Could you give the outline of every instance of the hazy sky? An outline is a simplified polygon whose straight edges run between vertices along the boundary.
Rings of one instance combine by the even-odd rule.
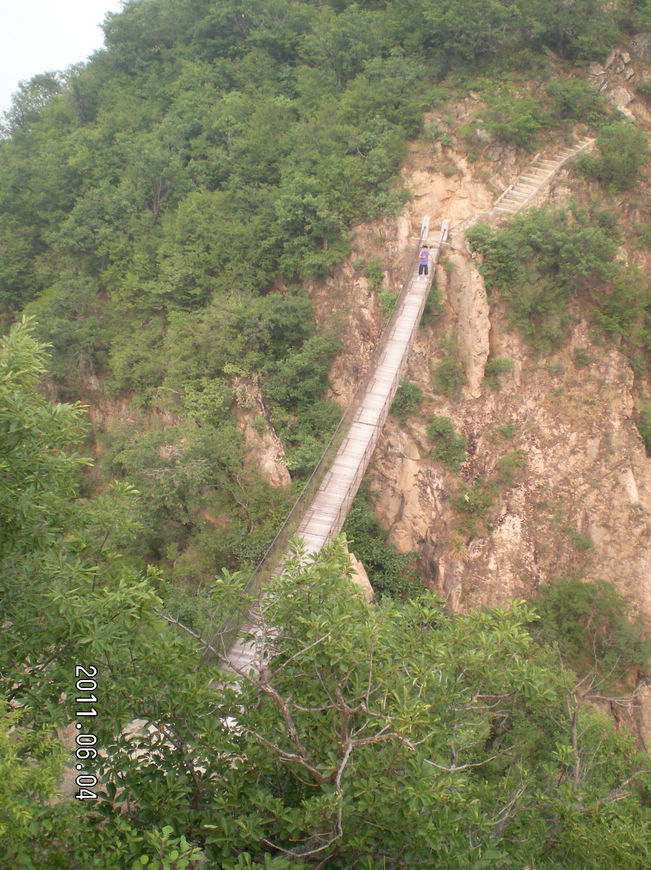
[[[86,61],[91,54],[103,46],[103,34],[100,26],[107,12],[119,12],[122,7],[121,0],[0,0],[0,113],[6,111],[10,106],[12,94],[18,89],[18,83],[40,73],[63,70],[76,63]]]

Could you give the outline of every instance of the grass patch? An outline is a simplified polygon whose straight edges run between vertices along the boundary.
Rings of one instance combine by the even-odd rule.
[[[526,454],[521,450],[514,450],[501,457],[497,462],[496,467],[496,480],[498,484],[505,486],[511,486],[520,472],[526,467],[527,459]]]
[[[445,356],[435,367],[431,377],[431,383],[433,388],[437,394],[445,396],[454,401],[458,401],[461,396],[462,390],[466,382],[465,375],[457,357],[456,346],[450,341],[447,346],[447,351]]]
[[[574,355],[574,364],[577,369],[581,369],[587,367],[592,361],[592,359],[587,352],[586,349],[580,348],[576,348]]]
[[[458,532],[468,535],[475,533],[478,522],[487,520],[489,511],[493,504],[491,488],[483,479],[479,478],[471,484],[464,486],[451,500],[454,508],[460,515],[456,525]]]
[[[418,385],[402,379],[399,385],[393,402],[391,408],[391,412],[401,425],[405,424],[408,416],[415,413],[419,410],[422,403],[423,395],[421,390]]]
[[[498,391],[502,389],[499,375],[512,371],[514,365],[511,359],[504,358],[495,358],[487,361],[484,367],[484,378],[488,386]]]
[[[432,458],[456,473],[466,458],[466,452],[467,440],[465,435],[456,433],[451,420],[444,416],[436,416],[427,428],[427,436],[434,444],[432,451]]]
[[[509,440],[513,438],[516,432],[517,428],[515,425],[516,424],[509,423],[505,424],[502,424],[498,426],[497,430],[500,437],[506,440]]]

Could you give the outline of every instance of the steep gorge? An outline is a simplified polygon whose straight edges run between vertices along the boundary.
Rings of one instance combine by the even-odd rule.
[[[651,624],[651,565],[647,521],[651,504],[651,468],[636,422],[635,402],[648,399],[649,387],[644,371],[634,370],[622,349],[598,332],[579,304],[572,307],[572,323],[561,346],[543,356],[533,353],[509,322],[499,294],[489,297],[463,234],[463,224],[476,213],[487,212],[495,198],[523,167],[516,150],[486,142],[481,159],[470,163],[461,152],[420,141],[412,144],[404,172],[414,198],[398,219],[357,227],[352,258],[374,255],[381,258],[387,287],[397,290],[410,244],[424,215],[430,215],[432,228],[449,216],[453,225],[449,247],[436,274],[442,312],[419,332],[405,376],[423,392],[422,407],[402,425],[391,415],[384,429],[368,475],[378,517],[399,552],[416,551],[422,577],[457,610],[507,604],[511,598],[534,599],[542,586],[562,577],[609,581],[621,594],[642,626]],[[349,265],[340,268],[332,281],[311,291],[319,320],[325,322],[334,315],[344,318],[344,349],[331,368],[332,396],[345,403],[384,323],[380,304],[364,278]],[[457,475],[432,459],[426,424],[436,415],[446,415],[467,439],[468,456]],[[432,368],[452,351],[465,373],[465,385],[458,401],[436,393],[431,383]],[[584,184],[570,166],[562,170],[536,202],[564,206],[572,196],[586,197]],[[618,101],[621,76],[630,75],[630,55],[611,58],[610,94]],[[644,674],[637,675],[641,733],[649,741],[648,685]],[[649,257],[628,239],[618,254],[648,273]],[[483,487],[491,493],[471,512],[460,511],[453,500]],[[612,197],[610,201],[624,225],[640,217],[634,203]],[[483,374],[488,358],[510,360],[511,370],[488,382]],[[627,113],[648,130],[648,113],[641,101],[628,101]],[[461,120],[472,107],[472,98],[456,107]]]

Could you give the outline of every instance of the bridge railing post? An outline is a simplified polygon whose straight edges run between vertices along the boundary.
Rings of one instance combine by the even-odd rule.
[[[369,361],[367,369],[360,381],[350,402],[344,411],[337,427],[305,486],[277,534],[244,586],[242,606],[238,609],[216,629],[211,645],[226,651],[236,636],[240,626],[246,618],[248,607],[246,599],[259,594],[264,584],[274,575],[287,552],[290,540],[297,531],[306,512],[330,467],[358,411],[382,355],[388,337],[391,333],[416,275],[418,263],[416,254],[429,232],[429,220],[422,222],[418,243],[410,257],[410,265],[392,313],[383,330]],[[401,369],[394,377],[389,396],[384,404],[380,420],[372,439],[365,451],[364,458],[355,476],[355,485],[349,486],[337,515],[337,524],[333,524],[330,537],[340,530],[378,440],[380,431],[385,422],[401,376]],[[426,299],[425,294],[419,315],[419,321]]]

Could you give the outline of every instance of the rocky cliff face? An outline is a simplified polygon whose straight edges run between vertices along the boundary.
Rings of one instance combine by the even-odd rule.
[[[390,420],[377,449],[371,484],[380,496],[376,510],[399,550],[417,549],[425,577],[456,609],[506,603],[511,597],[531,598],[542,584],[561,576],[579,575],[589,579],[605,578],[615,585],[638,615],[651,616],[651,584],[647,529],[651,476],[644,446],[632,418],[633,372],[615,347],[592,348],[587,364],[577,368],[574,350],[588,347],[586,324],[578,323],[567,348],[542,362],[530,359],[516,337],[500,331],[499,314],[492,323],[491,340],[497,356],[515,358],[518,364],[504,377],[499,391],[480,385],[479,395],[470,384],[463,399],[452,405],[428,392],[422,419],[410,421],[402,430]],[[430,459],[431,445],[425,434],[426,420],[436,414],[447,415],[468,440],[469,456],[457,475]],[[452,499],[468,487],[486,487],[488,502],[471,514],[454,507]],[[436,336],[433,330],[421,336],[415,352],[425,358],[437,358]]]
[[[238,377],[234,383],[234,391],[237,398],[236,418],[244,438],[245,458],[255,464],[268,482],[273,486],[287,486],[291,480],[286,464],[284,448],[268,418],[268,414],[258,382]]]
[[[612,343],[600,343],[579,315],[567,344],[545,360],[534,358],[516,333],[509,330],[499,302],[488,303],[483,281],[465,244],[461,224],[474,213],[484,211],[517,167],[509,153],[494,175],[472,171],[459,155],[448,153],[446,159],[456,166],[454,179],[429,162],[425,148],[419,144],[411,153],[408,171],[415,197],[399,222],[360,228],[355,241],[357,253],[377,253],[385,265],[385,283],[397,291],[409,246],[424,214],[430,214],[433,232],[445,216],[457,225],[436,276],[444,313],[419,334],[405,375],[424,391],[422,410],[402,427],[391,417],[381,437],[369,475],[378,497],[376,512],[398,550],[417,550],[423,575],[456,609],[501,604],[514,597],[530,599],[543,584],[567,575],[611,581],[628,601],[634,613],[648,619],[651,614],[651,581],[647,532],[651,476],[644,446],[633,421],[633,392],[640,387],[625,358]],[[317,311],[324,320],[332,314],[333,293],[340,301],[345,349],[332,369],[333,394],[346,403],[382,328],[382,312],[365,282],[342,269],[327,292],[322,289],[314,294]],[[467,438],[468,458],[456,475],[432,459],[426,424],[436,415],[446,415]],[[453,342],[467,381],[459,402],[436,395],[431,384],[432,369]],[[514,367],[491,388],[483,377],[487,355],[510,359]],[[550,192],[555,203],[562,202],[568,189],[565,171]],[[470,510],[455,508],[455,499],[466,492],[471,498]],[[353,290],[347,307],[343,303],[348,288]],[[479,505],[471,504],[475,494],[482,494]]]

